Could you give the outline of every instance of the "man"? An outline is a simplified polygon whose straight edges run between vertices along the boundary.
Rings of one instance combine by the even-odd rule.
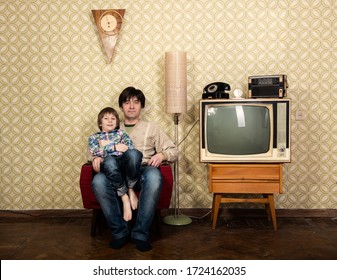
[[[124,121],[120,126],[121,129],[126,131],[129,135],[134,144],[134,148],[142,152],[143,156],[142,164],[140,170],[141,177],[134,189],[140,191],[138,206],[138,212],[135,223],[131,231],[131,240],[136,243],[136,248],[143,252],[151,250],[150,237],[150,230],[162,186],[162,179],[161,174],[158,168],[164,160],[170,162],[174,162],[178,156],[178,150],[175,144],[157,124],[144,121],[140,119],[141,111],[145,106],[145,97],[142,91],[133,87],[128,87],[123,90],[119,97],[119,105],[124,115]],[[123,218],[123,214],[120,205],[120,200],[111,186],[111,183],[103,173],[97,173],[93,179],[92,186],[96,197],[101,206],[108,225],[112,233],[113,240],[109,243],[111,248],[118,249],[127,243],[129,236],[129,225]],[[93,167],[96,172],[100,172],[100,167],[101,159],[96,157],[93,161]],[[116,149],[124,149],[121,144],[117,144]]]

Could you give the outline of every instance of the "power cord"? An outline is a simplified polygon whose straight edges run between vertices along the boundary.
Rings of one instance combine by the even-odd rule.
[[[196,120],[196,121],[190,129],[186,135],[178,144],[179,147],[180,145],[181,144],[186,140],[186,139],[191,132],[194,127],[199,121],[199,119]]]

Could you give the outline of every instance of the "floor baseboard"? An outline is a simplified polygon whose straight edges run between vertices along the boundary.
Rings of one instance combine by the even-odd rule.
[[[44,209],[42,210],[0,210],[0,219],[13,218],[59,218],[64,217],[69,218],[73,217],[78,218],[92,217],[92,210],[84,209],[61,209],[57,210],[53,209]],[[279,218],[303,218],[307,217],[328,218],[337,218],[337,209],[276,209],[276,216]],[[221,209],[219,215],[226,218],[237,217],[261,217],[266,215],[266,211],[263,209]],[[184,208],[179,210],[180,213],[191,217],[200,218],[210,215],[212,209],[208,208]],[[174,209],[166,209],[161,211],[163,216],[174,214]]]
[[[75,217],[73,218],[87,217],[91,217],[92,215],[92,210],[84,209],[70,209],[72,210],[66,209],[42,209],[40,210],[0,210],[0,219],[13,218],[58,218],[63,217],[68,218]]]
[[[276,216],[279,218],[303,218],[308,217],[331,218],[337,218],[337,209],[276,209]],[[261,217],[266,216],[266,210],[261,208],[259,209],[254,209],[232,208],[230,209],[226,208],[222,208],[219,212],[219,216],[228,218],[235,217]],[[211,213],[211,209],[201,208],[188,208],[186,209],[180,209],[179,213],[189,216],[201,217],[207,215]],[[162,210],[163,215],[171,214],[174,213],[173,208],[168,210]]]

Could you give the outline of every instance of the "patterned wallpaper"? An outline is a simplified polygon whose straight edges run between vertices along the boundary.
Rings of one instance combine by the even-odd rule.
[[[183,208],[201,208],[210,207],[212,198],[208,191],[207,166],[198,162],[198,142],[199,128],[198,103],[204,86],[215,81],[223,81],[246,92],[248,76],[264,74],[287,74],[289,82],[288,95],[293,100],[292,123],[292,163],[284,165],[284,193],[276,196],[276,208],[312,209],[337,208],[337,5],[335,0],[237,0],[233,1],[181,0],[72,1],[68,0],[1,0],[0,5],[0,145],[1,152],[0,161],[1,179],[0,209],[14,210],[27,209],[76,209],[82,207],[79,189],[79,174],[81,165],[86,161],[85,149],[88,135],[96,130],[96,116],[100,109],[108,105],[118,107],[117,98],[122,89],[130,85],[141,88],[147,96],[147,105],[142,117],[160,123],[172,138],[174,133],[173,117],[165,113],[163,68],[165,51],[179,50],[187,52],[188,64],[188,112],[180,117],[179,130],[181,143],[180,172],[180,203]],[[109,65],[90,10],[107,8],[126,9],[125,18],[112,63]],[[295,120],[295,113],[298,109],[304,113],[304,120]]]

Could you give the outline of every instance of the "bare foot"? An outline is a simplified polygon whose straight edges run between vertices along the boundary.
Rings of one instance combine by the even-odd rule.
[[[123,204],[123,219],[126,221],[130,221],[132,218],[132,212],[131,207],[129,195],[125,194],[121,197]]]
[[[129,196],[132,210],[136,210],[138,206],[138,198],[136,194],[133,189],[129,188]]]

